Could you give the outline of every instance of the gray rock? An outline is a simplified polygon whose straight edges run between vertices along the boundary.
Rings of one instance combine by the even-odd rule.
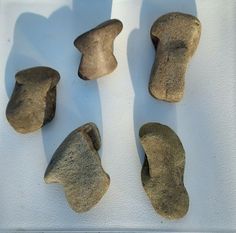
[[[107,173],[103,170],[98,152],[96,151],[100,149],[101,141],[99,132],[95,124],[91,123],[88,123],[70,133],[58,148],[54,154],[46,170],[44,178],[46,183],[58,183],[63,185],[66,197],[72,209],[77,212],[84,212],[89,210],[98,203],[108,189],[110,183],[110,179]]]
[[[147,123],[141,127],[139,134],[142,146],[146,154],[146,155],[141,174],[143,186],[156,212],[162,216],[169,219],[177,219],[182,217],[187,213],[189,206],[189,197],[183,182],[184,169],[185,163],[185,154],[184,149],[180,140],[173,130],[166,126],[158,123]]]
[[[55,70],[48,67],[35,67],[29,69],[23,70],[19,72],[15,75],[16,79],[15,87],[6,109],[6,116],[9,122],[15,130],[21,133],[27,133],[32,132],[40,128],[53,119],[55,114],[56,104],[56,86],[59,81],[60,77],[59,73]]]
[[[195,17],[191,15],[180,13],[169,13],[162,16],[155,21],[151,28],[151,38],[156,51],[155,61],[152,68],[149,85],[149,92],[154,98],[170,102],[177,102],[182,99],[184,91],[184,78],[188,64],[198,45],[200,39],[201,29],[200,21]]]
[[[105,22],[101,24],[89,31],[79,36],[74,42],[75,47],[82,53],[82,56],[78,72],[79,77],[85,80],[91,80],[96,79],[112,72],[117,66],[117,62],[115,57],[113,53],[113,43],[115,38],[121,31],[123,27],[122,23],[118,19],[113,19]]]

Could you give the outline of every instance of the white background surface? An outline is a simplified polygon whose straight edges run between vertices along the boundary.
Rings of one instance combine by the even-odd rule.
[[[65,1],[0,0],[0,9],[0,127],[0,230],[40,230],[119,229],[191,231],[236,231],[236,29],[236,0],[134,0],[93,1],[89,0]],[[108,191],[96,207],[84,214],[77,214],[69,208],[64,196],[63,188],[59,185],[45,185],[43,179],[43,175],[52,154],[69,132],[88,121],[94,121],[100,129],[103,146],[100,152],[103,166],[111,178],[111,185]],[[142,187],[140,176],[143,154],[137,137],[139,128],[147,121],[156,121],[167,125],[174,129],[181,139],[186,151],[185,183],[190,197],[190,206],[188,214],[182,219],[177,221],[168,221],[156,214]],[[191,62],[186,75],[186,86],[184,98],[179,104],[171,104],[158,101],[149,96],[147,89],[150,71],[154,58],[154,51],[149,35],[150,26],[160,15],[172,11],[180,11],[196,15],[202,23],[202,35],[199,47]],[[57,109],[55,119],[42,129],[30,134],[22,135],[15,132],[8,123],[5,117],[5,108],[14,86],[14,74],[18,71],[35,65],[46,65],[58,70],[62,76],[58,86]],[[80,55],[73,46],[73,40],[80,34],[110,18],[118,18],[124,23],[124,29],[116,39],[114,51],[119,65],[113,73],[94,82],[85,82],[77,77],[77,71]]]

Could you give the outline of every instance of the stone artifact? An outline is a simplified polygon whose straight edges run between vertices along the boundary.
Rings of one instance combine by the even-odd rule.
[[[6,116],[9,122],[15,130],[21,133],[27,133],[32,132],[42,127],[53,119],[55,114],[56,104],[56,86],[59,81],[60,77],[59,73],[55,70],[51,68],[47,67],[34,67],[32,68],[26,69],[19,72],[15,74],[16,81],[14,90],[7,106],[6,112]]]
[[[201,25],[199,20],[195,17],[191,15],[180,13],[169,13],[162,16],[155,21],[151,28],[150,32],[152,41],[156,51],[156,55],[150,76],[149,91],[154,98],[170,102],[177,102],[182,99],[184,91],[184,77],[188,64],[198,45],[201,32]]]
[[[139,134],[142,146],[145,152],[146,156],[141,173],[141,177],[144,189],[148,196],[154,209],[162,216],[169,219],[177,219],[182,217],[187,213],[189,205],[189,197],[183,182],[184,169],[185,163],[185,152],[182,144],[180,140],[173,130],[166,126],[158,123],[147,123],[141,127]]]
[[[110,181],[109,175],[103,170],[98,152],[101,145],[101,141],[98,129],[94,123],[88,123],[70,133],[58,148],[54,154],[46,170],[44,178],[46,183],[58,183],[63,185],[66,197],[72,209],[77,212],[84,212],[90,210],[95,205],[96,205],[103,196],[109,187]]]
[[[101,24],[89,31],[79,36],[74,42],[75,47],[79,50],[82,54],[81,60],[78,72],[79,77],[85,80],[91,80],[96,79],[112,72],[117,66],[117,62],[115,57],[113,53],[113,42],[116,37],[121,31],[123,27],[122,22],[116,19],[112,19],[105,22]]]

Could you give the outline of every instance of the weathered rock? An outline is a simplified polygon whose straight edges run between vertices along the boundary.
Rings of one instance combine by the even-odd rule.
[[[46,170],[44,178],[46,183],[58,183],[63,185],[68,202],[72,209],[77,212],[86,212],[99,202],[109,187],[110,179],[107,173],[103,170],[98,152],[96,151],[100,149],[101,141],[99,132],[95,124],[91,123],[88,123],[70,133],[58,148],[54,154]]]
[[[117,66],[117,62],[115,57],[113,53],[113,43],[115,38],[121,31],[123,27],[122,22],[116,19],[112,19],[105,22],[99,25],[93,29],[79,36],[74,42],[75,47],[79,50],[82,54],[81,60],[78,72],[79,77],[85,80],[91,80],[96,79],[112,72]]]
[[[155,61],[152,68],[149,85],[149,92],[154,98],[170,102],[177,102],[182,99],[184,91],[184,78],[188,64],[198,45],[201,32],[201,25],[199,20],[195,17],[191,15],[180,13],[169,13],[162,16],[154,22],[151,28],[151,38],[156,50],[156,54]]]
[[[173,130],[166,126],[158,123],[147,123],[141,127],[139,134],[142,146],[146,154],[146,155],[141,174],[143,186],[156,212],[162,216],[169,219],[177,219],[182,217],[187,213],[189,205],[189,198],[183,182],[183,178],[185,162],[185,152],[180,140]]]
[[[19,72],[15,75],[16,79],[15,87],[6,109],[6,116],[9,122],[15,130],[21,133],[28,133],[36,130],[40,128],[53,119],[55,114],[56,104],[56,86],[59,81],[60,77],[59,73],[55,70],[51,68],[47,67],[35,67],[26,69]]]

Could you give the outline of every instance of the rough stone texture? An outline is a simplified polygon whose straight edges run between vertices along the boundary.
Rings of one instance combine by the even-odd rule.
[[[59,73],[55,70],[48,67],[35,67],[26,69],[19,72],[15,75],[16,79],[15,87],[6,109],[6,116],[9,122],[15,130],[21,133],[27,133],[32,132],[40,128],[44,125],[49,122],[54,118],[56,106],[56,86],[59,81],[60,77]]]
[[[177,219],[182,217],[187,213],[189,205],[189,200],[187,192],[184,186],[183,179],[185,160],[185,152],[180,140],[173,130],[166,126],[158,123],[147,123],[141,127],[139,134],[142,145],[146,154],[146,155],[141,174],[143,186],[156,212],[162,216],[169,219]]]
[[[44,178],[46,183],[58,183],[63,185],[67,199],[72,209],[77,212],[86,212],[99,202],[109,187],[110,179],[107,173],[103,170],[98,152],[96,151],[100,149],[101,141],[99,132],[95,124],[91,123],[88,123],[70,133],[58,148],[54,154],[46,170]]]
[[[93,29],[79,36],[74,42],[75,47],[82,53],[82,56],[78,72],[78,74],[82,79],[87,80],[91,80],[96,79],[112,72],[117,66],[117,62],[115,57],[113,53],[113,43],[115,38],[121,31],[123,27],[122,23],[118,19],[113,19],[105,22],[99,25]]]
[[[187,14],[179,13],[170,13],[160,17],[160,18],[155,21],[151,28],[151,38],[156,50],[156,57],[152,68],[149,85],[149,93],[155,98],[170,102],[177,102],[182,99],[184,91],[184,78],[188,64],[198,45],[201,32],[201,25],[199,20],[195,17]]]

